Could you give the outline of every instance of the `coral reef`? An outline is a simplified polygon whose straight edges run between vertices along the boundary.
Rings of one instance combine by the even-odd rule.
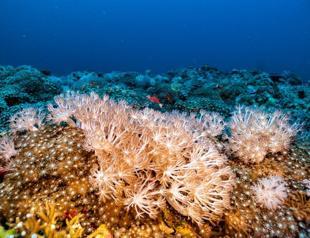
[[[101,99],[96,93],[88,95],[70,92],[55,98],[55,103],[48,106],[50,123],[32,128],[37,124],[33,117],[26,113],[18,113],[17,118],[24,122],[29,121],[29,126],[15,131],[15,124],[12,125],[14,140],[3,137],[3,150],[15,151],[10,156],[10,173],[6,174],[0,186],[0,209],[2,222],[23,235],[43,234],[47,237],[63,236],[68,233],[74,237],[95,236],[102,229],[108,236],[121,237],[208,237],[217,235],[266,237],[271,236],[280,237],[284,235],[292,238],[297,234],[307,234],[309,203],[305,181],[309,176],[309,161],[304,151],[300,149],[289,150],[293,135],[289,125],[283,116],[277,117],[285,127],[280,129],[289,139],[282,148],[263,155],[267,159],[256,161],[258,166],[249,166],[241,157],[229,161],[225,157],[223,144],[219,140],[227,124],[219,114],[201,111],[197,114],[171,113],[161,113],[151,109],[137,110],[123,102],[116,103],[105,96]],[[274,118],[273,114],[266,114],[260,119]],[[278,209],[278,217],[273,217],[273,209]],[[266,137],[273,138],[274,134],[266,133]],[[301,198],[292,196],[299,193]]]
[[[49,77],[33,67],[27,66],[11,67],[13,66],[0,66],[0,132],[8,128],[8,120],[12,115],[21,110],[30,107],[43,107],[46,101],[52,100],[54,96],[60,94],[61,90],[56,86],[58,85],[54,83],[48,79]]]
[[[282,154],[270,155],[262,162],[254,166],[248,164],[244,164],[237,160],[231,161],[230,165],[235,173],[237,186],[233,191],[231,202],[231,208],[225,216],[225,231],[233,237],[309,237],[309,212],[310,200],[306,193],[306,188],[301,184],[304,179],[310,176],[310,161],[309,152],[298,148],[292,147],[287,154]],[[273,209],[269,209],[269,206],[262,205],[257,197],[257,192],[264,197],[263,203],[271,201],[273,198],[272,204],[279,205]],[[256,185],[266,193],[262,194],[254,188]],[[264,183],[268,187],[262,187]],[[273,178],[272,182],[269,178]],[[281,187],[285,184],[285,188]]]
[[[308,138],[309,122],[309,86],[293,74],[271,75],[263,72],[240,70],[224,73],[208,66],[189,68],[170,72],[161,75],[115,72],[108,74],[85,72],[76,72],[64,77],[58,77],[27,67],[1,67],[0,96],[1,129],[11,128],[0,135],[0,230],[0,236],[53,237],[265,237],[310,237],[310,203],[309,192],[310,162]],[[14,105],[4,95],[15,95],[19,98]],[[38,86],[38,93],[27,88],[32,84]],[[70,88],[90,94],[66,92]],[[57,92],[65,91],[53,101],[49,101]],[[302,127],[297,124],[297,118],[304,123]],[[10,88],[12,94],[3,93]],[[57,90],[46,92],[49,87]]]
[[[139,108],[148,106],[159,110],[158,106],[146,99],[147,95],[154,95],[158,97],[163,105],[162,111],[180,110],[185,111],[198,111],[202,109],[219,112],[222,116],[229,117],[235,107],[240,105],[264,107],[265,112],[279,110],[290,114],[292,121],[299,120],[303,122],[306,131],[310,129],[309,107],[310,103],[310,90],[309,83],[305,80],[303,81],[295,75],[290,73],[276,74],[270,74],[255,70],[233,70],[229,72],[223,72],[204,64],[201,68],[185,68],[161,74],[154,74],[149,71],[144,73],[130,72],[122,72],[100,73],[82,71],[74,72],[66,76],[59,77],[45,74],[29,66],[11,67],[12,66],[1,67],[0,74],[0,123],[4,130],[8,117],[26,107],[34,107],[34,103],[41,102],[40,107],[44,106],[45,102],[51,100],[55,95],[65,91],[72,90],[87,93],[94,91],[100,95],[109,94],[114,100],[123,100]]]

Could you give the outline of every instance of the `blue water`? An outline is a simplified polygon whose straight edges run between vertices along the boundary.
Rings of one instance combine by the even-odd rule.
[[[286,70],[296,72],[305,79],[310,78],[310,0],[305,0],[0,0],[0,64],[11,65],[29,64],[39,68],[49,69],[55,74],[64,74],[76,70],[90,70],[103,71],[120,70],[141,71],[148,69],[159,72],[190,65],[197,66],[207,63],[225,70],[236,68],[255,68],[273,72],[279,72]]]

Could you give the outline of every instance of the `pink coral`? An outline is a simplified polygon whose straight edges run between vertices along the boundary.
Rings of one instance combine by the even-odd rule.
[[[209,135],[209,136],[214,137],[221,135],[226,125],[226,124],[223,117],[219,114],[214,112],[207,112],[203,110],[202,109],[199,113],[199,116],[195,118],[202,127],[203,131]]]

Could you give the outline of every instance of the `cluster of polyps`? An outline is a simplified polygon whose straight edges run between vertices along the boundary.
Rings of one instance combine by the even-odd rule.
[[[42,126],[44,119],[45,115],[43,114],[41,110],[38,110],[34,108],[26,108],[28,109],[24,109],[19,112],[18,112],[10,118],[10,127],[12,131],[13,132],[22,131],[24,130],[29,131],[33,131],[38,130],[38,128]]]
[[[230,125],[232,135],[229,140],[230,140],[229,147],[236,156],[246,163],[259,163],[265,158],[268,153],[274,153],[287,151],[292,140],[298,131],[299,129],[298,124],[290,125],[288,122],[288,117],[280,112],[275,112],[271,114],[264,113],[264,112],[243,107],[239,107],[234,113]]]
[[[13,140],[9,136],[5,136],[1,138],[0,139],[0,176],[1,176],[7,172],[10,171],[10,165],[12,157],[16,155],[17,154],[17,150],[15,150],[15,148]]]
[[[218,152],[215,145],[207,138],[220,134],[224,127],[223,119],[219,115],[202,112],[199,117],[177,113],[162,113],[147,109],[140,111],[134,109],[123,102],[115,103],[106,96],[102,99],[95,94],[85,95],[71,93],[56,98],[57,108],[50,106],[51,118],[57,123],[64,120],[71,124],[73,122],[84,131],[86,138],[84,147],[88,150],[93,150],[98,158],[98,164],[94,167],[90,180],[97,189],[101,200],[114,199],[133,211],[139,217],[146,214],[153,218],[169,203],[174,209],[183,215],[189,217],[200,225],[204,220],[217,221],[222,215],[225,208],[229,206],[230,193],[234,183],[232,171],[226,165],[226,157]]]
[[[255,195],[256,200],[262,205],[269,209],[276,209],[287,197],[287,191],[286,184],[283,178],[279,176],[271,176],[262,179],[255,185],[252,188]]]

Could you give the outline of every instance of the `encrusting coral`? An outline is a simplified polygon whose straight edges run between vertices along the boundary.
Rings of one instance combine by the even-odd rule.
[[[306,151],[290,146],[297,129],[296,125],[290,126],[285,116],[281,114],[264,114],[257,111],[245,115],[237,111],[232,120],[231,137],[226,144],[220,140],[226,124],[219,114],[201,111],[197,114],[185,114],[177,112],[161,113],[147,108],[139,111],[121,101],[117,103],[105,96],[101,98],[96,94],[87,95],[71,92],[55,97],[55,105],[47,106],[50,113],[47,118],[47,125],[42,123],[46,120],[39,111],[32,114],[19,113],[13,120],[25,122],[29,119],[25,126],[18,128],[12,123],[12,137],[3,137],[1,151],[14,151],[9,158],[10,173],[6,174],[0,185],[0,221],[26,236],[39,235],[57,237],[206,237],[214,236],[245,237],[293,237],[297,234],[307,234],[309,207],[306,182],[309,177],[309,161]],[[263,145],[259,156],[251,157],[252,151],[246,151],[239,140],[248,145],[262,145],[253,140],[245,140],[245,129],[250,129],[249,135],[260,139]],[[262,201],[255,195],[263,193],[272,184]],[[232,151],[235,158],[227,159],[225,151]],[[56,215],[51,222],[45,219],[47,213]],[[265,206],[267,201],[275,198],[271,206]],[[265,146],[266,141],[272,142],[272,146]],[[291,194],[302,194],[302,198]],[[273,215],[277,208],[277,216]]]
[[[270,155],[262,162],[255,166],[241,163],[238,159],[231,161],[230,165],[235,173],[237,186],[234,188],[231,201],[231,209],[225,214],[226,228],[226,232],[233,237],[298,237],[298,235],[306,238],[309,234],[308,230],[309,224],[308,218],[310,214],[310,210],[305,208],[310,206],[310,199],[306,196],[306,191],[301,182],[306,178],[310,176],[310,162],[308,152],[293,146],[286,154],[280,154]],[[280,181],[285,183],[285,190],[281,190],[281,194],[287,193],[287,197],[281,196],[281,201],[276,208],[270,209],[261,204],[258,200],[253,186],[260,184],[261,180],[267,180],[271,177],[279,177],[280,172],[282,178]],[[263,194],[266,200],[275,199],[276,190],[271,189],[272,193]],[[281,171],[276,171],[271,164],[277,164]],[[296,198],[294,194],[298,194],[304,199]]]

